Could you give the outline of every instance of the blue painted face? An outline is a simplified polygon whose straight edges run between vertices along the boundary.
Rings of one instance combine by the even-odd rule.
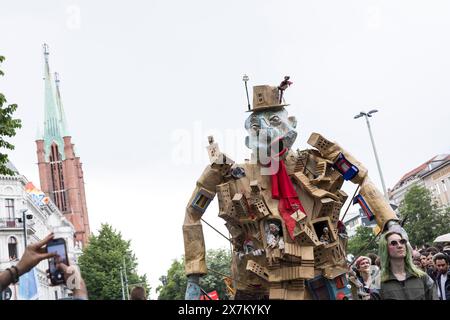
[[[297,132],[295,130],[297,122],[296,123],[295,117],[288,117],[288,113],[284,108],[280,110],[271,110],[255,112],[248,117],[245,122],[245,128],[249,134],[246,138],[245,142],[247,147],[253,150],[254,153],[258,155],[258,159],[263,156],[272,157],[281,155],[291,148],[297,136]]]

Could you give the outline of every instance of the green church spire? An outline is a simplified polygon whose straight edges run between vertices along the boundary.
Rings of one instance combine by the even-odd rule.
[[[56,142],[59,152],[63,161],[65,159],[64,150],[64,144],[63,137],[67,134],[65,117],[59,96],[59,89],[57,85],[58,98],[55,96],[55,92],[49,66],[49,49],[47,44],[43,44],[45,64],[44,78],[45,84],[45,99],[44,104],[45,108],[44,133],[44,147],[46,159],[49,159],[51,145]]]
[[[59,84],[60,84],[59,74],[56,71],[54,74],[55,79],[56,93],[56,103],[57,105],[60,118],[60,128],[62,136],[62,137],[69,136],[67,124],[64,110],[61,97]]]

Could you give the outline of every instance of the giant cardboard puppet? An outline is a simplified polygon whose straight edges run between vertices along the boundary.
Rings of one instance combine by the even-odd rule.
[[[224,219],[230,234],[233,247],[232,278],[236,290],[235,299],[347,299],[352,298],[346,275],[348,268],[346,260],[346,236],[339,218],[340,211],[348,196],[340,189],[345,179],[361,186],[357,199],[370,219],[374,219],[382,230],[400,228],[395,214],[383,196],[370,180],[365,167],[344,149],[317,133],[312,133],[308,140],[311,149],[294,151],[290,150],[297,136],[295,117],[289,117],[284,100],[280,96],[284,88],[263,85],[253,87],[253,108],[245,122],[245,127],[248,132],[245,143],[252,151],[252,160],[242,164],[236,164],[220,151],[210,136],[208,150],[211,162],[203,172],[188,203],[183,227],[185,254],[185,270],[189,280],[185,299],[200,299],[199,278],[208,272],[205,259],[205,247],[201,219],[209,204],[217,194],[219,205],[219,216]]]

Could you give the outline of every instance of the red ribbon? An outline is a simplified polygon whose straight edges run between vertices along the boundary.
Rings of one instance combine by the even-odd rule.
[[[283,219],[288,232],[292,240],[294,240],[294,231],[296,222],[291,216],[295,211],[299,210],[306,214],[303,206],[299,199],[292,182],[288,174],[283,160],[278,161],[278,172],[271,174],[272,194],[272,198],[279,200],[278,208],[281,216]],[[273,168],[274,163],[272,163]]]

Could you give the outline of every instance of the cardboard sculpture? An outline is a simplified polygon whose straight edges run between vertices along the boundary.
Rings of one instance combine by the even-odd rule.
[[[296,119],[287,115],[286,104],[280,95],[288,86],[280,87],[264,85],[253,87],[253,108],[245,123],[249,136],[245,139],[246,146],[252,150],[252,159],[243,164],[237,164],[222,152],[213,137],[209,137],[208,153],[211,161],[197,182],[196,187],[188,203],[183,228],[185,251],[185,270],[189,280],[185,299],[200,299],[198,279],[207,273],[201,217],[216,194],[219,202],[219,216],[224,219],[230,234],[233,250],[231,277],[236,299],[351,299],[351,293],[347,280],[346,237],[342,237],[342,223],[339,219],[339,213],[348,196],[340,189],[345,179],[361,186],[359,196],[370,211],[380,228],[384,230],[396,223],[397,217],[383,196],[369,179],[366,168],[344,149],[317,133],[312,133],[308,141],[312,149],[291,151],[296,135]]]

